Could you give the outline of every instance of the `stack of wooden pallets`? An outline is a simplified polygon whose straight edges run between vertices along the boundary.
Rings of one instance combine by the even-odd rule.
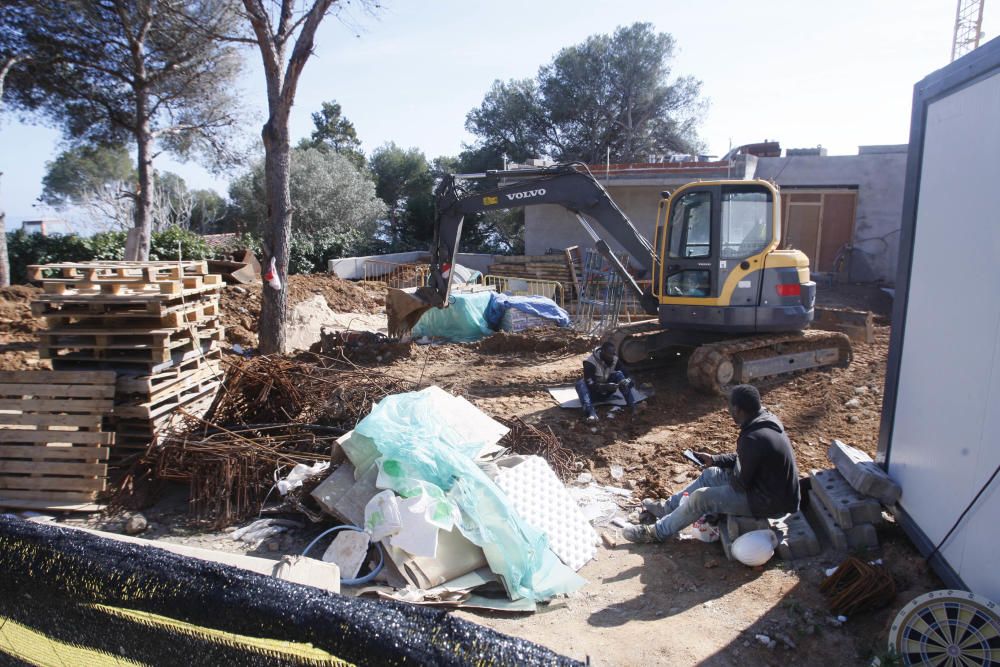
[[[148,446],[158,432],[182,415],[180,411],[201,416],[210,405],[221,383],[221,347],[223,332],[219,316],[219,297],[223,284],[221,276],[209,273],[205,261],[179,262],[103,262],[38,265],[29,267],[30,278],[41,283],[44,291],[31,306],[35,315],[46,320],[48,328],[39,333],[39,355],[50,360],[55,371],[113,370],[117,376],[114,411],[116,439],[112,463]]]
[[[492,264],[488,267],[488,274],[500,276],[551,281],[561,283],[567,299],[574,294],[574,281],[564,255],[520,256],[506,256],[494,255]]]
[[[115,392],[115,372],[6,371],[0,373],[0,507],[40,509],[94,509],[93,502],[106,487],[107,463],[115,434],[101,430],[113,408]]]

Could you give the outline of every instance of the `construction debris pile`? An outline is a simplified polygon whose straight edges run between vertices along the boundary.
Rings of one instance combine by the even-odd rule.
[[[48,328],[39,332],[39,356],[50,360],[54,371],[114,370],[116,377],[115,404],[111,423],[116,435],[111,462],[123,466],[141,454],[177,417],[179,407],[189,414],[203,414],[213,401],[221,383],[220,348],[224,330],[220,323],[219,300],[223,282],[220,275],[209,274],[206,261],[180,262],[88,262],[29,266],[31,280],[42,283],[43,291],[32,304],[33,314],[44,319]]]
[[[322,557],[338,563],[343,577],[368,586],[363,591],[406,601],[460,604],[506,609],[532,610],[535,602],[578,589],[584,582],[574,573],[596,553],[597,535],[547,462],[539,456],[506,456],[502,441],[511,429],[482,413],[469,402],[433,386],[419,391],[391,395],[380,401],[355,429],[340,438],[333,459],[345,459],[310,494],[323,509],[346,526],[363,527],[363,532],[340,530]],[[559,445],[521,422],[513,439],[523,445],[526,440],[549,441],[536,449],[555,451]],[[482,596],[482,589],[505,593],[503,598]]]

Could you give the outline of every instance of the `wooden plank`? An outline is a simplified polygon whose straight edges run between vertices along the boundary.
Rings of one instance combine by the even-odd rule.
[[[106,480],[102,478],[43,477],[28,477],[0,476],[0,489],[19,490],[64,491],[88,491],[99,492],[106,489]]]
[[[176,367],[155,375],[133,376],[119,376],[116,385],[118,394],[137,393],[151,394],[157,390],[184,380],[187,376],[199,373],[214,373],[220,375],[225,375],[221,369],[221,350],[213,350],[205,355],[185,361]]]
[[[98,512],[104,509],[104,505],[91,502],[94,494],[77,494],[86,498],[76,501],[69,499],[58,499],[46,500],[29,497],[25,498],[18,498],[10,497],[10,492],[5,492],[5,495],[0,495],[0,507],[25,510],[41,510],[65,512]]]
[[[0,396],[5,397],[30,396],[34,398],[113,398],[115,393],[115,384],[73,385],[46,384],[10,383],[0,383]]]
[[[0,432],[0,443],[60,443],[93,444],[107,445],[113,443],[113,433],[105,432],[71,431],[40,431],[3,429]]]
[[[111,448],[102,446],[84,446],[6,445],[0,444],[0,458],[36,458],[42,460],[85,461],[104,460],[110,455]]]
[[[221,285],[203,285],[201,288],[185,290],[175,295],[167,295],[156,292],[116,294],[75,294],[71,293],[59,294],[43,294],[36,297],[38,302],[53,304],[70,303],[86,303],[105,304],[140,303],[164,301],[172,301],[217,291],[221,288]]]
[[[48,400],[32,399],[27,401],[22,399],[10,399],[0,398],[0,410],[15,410],[23,412],[88,413],[95,414],[110,410],[113,406],[113,400],[109,399],[65,400]]]
[[[11,503],[27,501],[46,502],[55,504],[70,503],[90,503],[96,498],[96,492],[83,492],[79,491],[69,492],[43,491],[5,490],[0,493],[0,504],[9,507],[18,506]]]
[[[72,426],[99,429],[102,421],[102,414],[73,415],[69,414],[34,413],[27,412],[20,414],[6,414],[0,413],[0,426],[20,426],[24,425],[47,426]]]
[[[35,371],[0,371],[0,384],[23,383],[30,383],[39,384],[46,383],[69,384],[114,384],[117,375],[112,371],[58,371],[39,370]]]
[[[0,460],[0,475],[12,473],[36,473],[40,475],[74,475],[82,477],[88,477],[107,476],[107,465],[102,463],[56,462],[32,461],[16,461]]]

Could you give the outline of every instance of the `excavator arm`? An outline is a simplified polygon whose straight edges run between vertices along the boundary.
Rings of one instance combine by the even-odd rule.
[[[544,204],[560,205],[572,212],[594,241],[596,247],[636,296],[646,313],[657,314],[658,300],[650,291],[644,292],[606,242],[594,229],[584,216],[595,221],[625,249],[647,276],[658,273],[658,264],[652,245],[638,231],[583,163],[571,163],[551,167],[527,170],[491,171],[482,174],[445,176],[435,189],[436,214],[430,271],[427,285],[411,290],[388,290],[387,307],[389,335],[398,336],[412,329],[423,313],[431,307],[447,307],[456,256],[466,215],[501,209]],[[463,186],[466,181],[488,179],[490,188],[470,190]]]
[[[652,247],[583,164],[573,163],[529,170],[495,171],[469,176],[449,175],[442,179],[435,191],[437,214],[428,288],[421,295],[433,306],[442,307],[447,304],[451,275],[450,268],[454,264],[465,216],[491,210],[543,204],[560,205],[575,214],[594,241],[597,249],[611,264],[622,278],[626,286],[634,292],[648,313],[656,314],[657,299],[650,293],[644,293],[607,244],[583,216],[594,220],[627,251],[637,265],[648,275],[655,274],[657,261]],[[459,182],[471,178],[487,178],[496,184],[492,187],[474,191],[465,191]]]

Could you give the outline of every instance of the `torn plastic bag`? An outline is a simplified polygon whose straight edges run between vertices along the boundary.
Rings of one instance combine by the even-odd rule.
[[[381,454],[378,486],[392,489],[404,497],[427,495],[426,520],[448,531],[454,523],[468,540],[483,548],[491,570],[499,576],[512,598],[524,597],[539,600],[578,589],[585,581],[556,558],[549,549],[545,535],[522,520],[517,514],[503,491],[487,477],[471,457],[483,447],[484,441],[471,441],[445,422],[435,408],[435,399],[440,389],[430,388],[421,391],[385,397],[356,427],[357,432],[371,439]]]
[[[456,342],[473,342],[493,333],[484,316],[486,309],[490,302],[492,292],[488,291],[466,293],[452,293],[449,297],[449,306],[445,308],[431,308],[424,313],[414,327],[412,333],[414,339],[426,336],[433,338],[442,338]]]

